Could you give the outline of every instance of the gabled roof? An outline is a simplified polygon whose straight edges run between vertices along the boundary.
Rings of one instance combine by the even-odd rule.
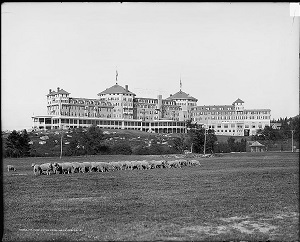
[[[69,93],[63,89],[59,89],[56,93],[56,91],[52,91],[51,93],[47,94],[47,96],[59,94],[71,94]]]
[[[52,93],[47,94],[47,96],[55,95],[57,93],[54,91],[50,92]]]
[[[188,100],[192,100],[197,102],[198,100],[195,98],[184,92],[180,90],[180,91],[169,97],[164,100],[172,100],[179,99]]]
[[[238,98],[235,102],[234,101],[232,105],[234,105],[236,103],[244,103],[244,101],[242,101],[242,100]]]
[[[115,84],[115,85],[99,93],[98,94],[98,95],[105,94],[130,94],[135,96],[136,94],[133,93],[128,90],[127,90],[121,86],[117,84]]]
[[[61,89],[56,93],[61,94],[71,94],[69,93],[63,89]]]
[[[257,141],[256,141],[252,143],[253,144],[249,146],[251,146],[258,147],[256,146],[261,146],[261,147],[265,145],[263,145]]]

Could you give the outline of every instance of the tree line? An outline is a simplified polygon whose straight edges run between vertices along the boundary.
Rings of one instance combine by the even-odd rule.
[[[187,134],[181,134],[168,142],[168,145],[160,145],[159,138],[155,138],[151,145],[144,144],[132,145],[127,141],[120,142],[112,144],[107,141],[102,129],[96,126],[91,126],[86,130],[79,128],[72,130],[72,137],[68,146],[64,146],[63,153],[64,156],[99,155],[104,154],[118,154],[129,155],[133,154],[140,155],[152,155],[161,154],[182,153],[186,150],[196,153],[216,153],[239,152],[246,152],[247,140],[242,138],[239,142],[234,137],[229,137],[226,142],[219,142],[213,129],[206,130],[199,124],[193,124],[191,120],[186,122]],[[45,145],[42,147],[37,144],[32,144],[29,136],[26,130],[19,132],[13,130],[3,142],[4,152],[4,157],[50,156],[58,155],[60,151],[60,144],[58,143],[53,147]],[[251,138],[253,140],[259,140],[272,141],[290,139],[292,135],[291,129],[293,131],[293,138],[299,142],[299,116],[292,118],[275,120],[271,121],[281,123],[281,128],[277,129],[267,126],[262,130],[259,130],[256,135]],[[44,149],[42,153],[38,151]]]
[[[182,153],[184,150],[188,150],[194,153],[217,153],[240,152],[245,152],[247,143],[246,139],[241,139],[241,141],[236,141],[233,137],[229,137],[226,142],[218,142],[217,136],[215,135],[215,131],[212,129],[207,129],[207,131],[203,126],[196,123],[192,123],[191,120],[186,122],[186,126],[188,131],[186,136],[182,133],[180,137],[174,139],[174,148]]]
[[[30,138],[25,128],[22,132],[18,132],[15,130],[14,129],[7,138],[5,143],[4,146],[4,156],[7,157],[17,157],[15,158],[21,157],[25,157],[30,156]]]
[[[299,114],[298,116],[291,118],[281,118],[277,120],[272,120],[271,123],[279,123],[281,127],[279,128],[281,129],[275,129],[269,126],[265,126],[265,128],[261,130],[259,130],[255,136],[252,136],[252,140],[259,140],[274,141],[291,139],[293,135],[293,139],[299,142],[299,136],[300,138],[299,129],[299,124],[300,120],[299,119]]]
[[[168,145],[161,145],[162,141],[158,136],[152,140],[151,144],[141,143],[137,145],[134,145],[127,141],[123,141],[115,143],[109,143],[101,128],[96,126],[92,126],[85,130],[81,128],[73,129],[72,132],[72,137],[68,139],[69,143],[68,145],[64,145],[58,138],[50,137],[47,141],[45,145],[40,145],[36,142],[31,142],[30,137],[25,129],[21,132],[13,131],[9,134],[4,143],[4,157],[16,157],[14,158],[33,156],[56,156],[60,155],[61,143],[63,144],[62,155],[67,156],[103,155],[115,155],[119,154],[126,155],[152,155],[167,154],[182,153],[186,150],[190,150],[194,153],[207,153],[240,151],[237,145],[233,148],[233,145],[227,147],[226,145],[216,143],[217,138],[213,130],[206,130],[206,136],[205,133],[205,129],[198,125],[187,122],[188,130],[188,134],[182,134],[178,137],[169,140]],[[65,135],[63,130],[59,137],[63,140]]]

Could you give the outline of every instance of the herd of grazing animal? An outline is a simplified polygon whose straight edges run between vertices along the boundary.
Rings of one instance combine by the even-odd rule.
[[[140,161],[135,161],[101,162],[69,162],[57,163],[59,162],[51,163],[46,163],[38,165],[36,164],[32,164],[34,175],[40,175],[44,174],[48,175],[53,174],[64,174],[75,173],[98,172],[106,172],[120,170],[133,170],[135,169],[140,170],[160,168],[180,168],[184,166],[199,166],[200,162],[197,160],[186,160],[183,159],[179,160],[171,160],[167,161],[163,160],[156,160],[148,161],[144,160]]]

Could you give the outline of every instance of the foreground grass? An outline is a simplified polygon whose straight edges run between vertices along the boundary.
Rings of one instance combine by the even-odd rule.
[[[140,171],[119,171],[104,173],[69,174],[34,177],[30,167],[31,163],[53,162],[56,158],[46,158],[10,159],[4,160],[4,165],[13,164],[18,168],[17,172],[9,173],[4,170],[4,232],[3,241],[28,241],[59,240],[63,241],[86,240],[91,241],[124,240],[128,241],[177,240],[217,241],[224,240],[260,240],[293,241],[298,240],[298,221],[299,177],[298,154],[286,153],[273,153],[249,154],[232,154],[219,158],[201,159],[202,167],[188,167],[173,169],[159,169]],[[160,157],[103,156],[91,157],[64,158],[78,161],[93,160],[127,160],[160,159]]]

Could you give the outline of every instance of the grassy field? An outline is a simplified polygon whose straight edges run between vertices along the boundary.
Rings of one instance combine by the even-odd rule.
[[[295,241],[299,239],[298,221],[299,215],[298,205],[299,199],[299,168],[298,153],[266,153],[256,154],[247,153],[237,154],[227,154],[222,157],[206,158],[199,159],[202,165],[198,167],[191,167],[164,169],[116,171],[104,173],[67,174],[34,176],[31,167],[31,163],[55,162],[58,158],[41,158],[3,159],[4,230],[3,241],[113,241],[119,240],[128,241],[166,241],[170,240],[199,241],[241,240],[252,241]],[[96,156],[90,157],[63,158],[64,161],[96,161],[162,159],[160,156]],[[7,172],[6,167],[9,163],[17,168],[17,172]]]

